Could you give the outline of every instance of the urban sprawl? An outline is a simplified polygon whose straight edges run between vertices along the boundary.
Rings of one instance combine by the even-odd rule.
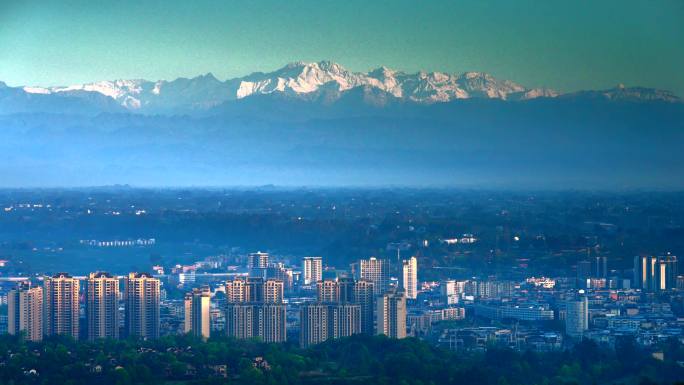
[[[574,277],[532,277],[519,281],[482,277],[463,280],[419,281],[419,258],[362,258],[343,271],[326,265],[322,257],[305,257],[291,265],[268,253],[258,252],[244,255],[208,257],[191,265],[152,266],[151,272],[136,272],[120,277],[104,272],[94,272],[83,278],[61,273],[39,277],[4,277],[2,298],[8,312],[0,318],[0,329],[39,342],[44,336],[68,335],[78,339],[122,338],[132,336],[153,339],[163,335],[187,333],[206,339],[213,335],[224,335],[241,339],[257,338],[270,344],[296,339],[303,348],[328,340],[359,334],[382,334],[392,338],[419,337],[453,350],[485,350],[491,345],[539,351],[559,350],[584,338],[612,347],[620,337],[629,336],[658,357],[657,343],[674,337],[682,341],[684,321],[672,314],[670,303],[683,300],[684,276],[678,276],[677,259],[674,255],[634,257],[633,271],[616,276],[607,257],[596,255],[579,262]],[[241,265],[229,264],[240,260]]]

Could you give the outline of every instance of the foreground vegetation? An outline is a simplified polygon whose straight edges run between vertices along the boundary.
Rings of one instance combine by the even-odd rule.
[[[617,352],[601,348],[587,340],[573,348],[562,352],[539,354],[531,352],[518,353],[510,350],[493,348],[484,353],[458,353],[446,351],[415,339],[393,340],[382,337],[359,336],[325,343],[303,351],[293,344],[277,345],[212,337],[207,343],[187,336],[172,336],[153,341],[123,340],[105,340],[93,342],[79,342],[66,338],[52,338],[40,343],[32,343],[10,336],[1,336],[0,341],[0,384],[225,384],[390,384],[394,385],[491,384],[672,384],[684,380],[684,370],[676,361],[684,359],[684,351],[676,340],[664,347],[665,361],[657,360],[639,349],[628,339],[620,342]]]

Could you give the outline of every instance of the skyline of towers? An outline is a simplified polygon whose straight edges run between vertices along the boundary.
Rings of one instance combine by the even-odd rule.
[[[676,288],[678,271],[678,261],[676,256],[668,254],[661,256],[634,256],[634,287],[650,292],[661,291]]]
[[[340,277],[335,280],[322,280],[317,283],[316,301],[320,303],[337,303],[344,304],[349,303],[359,305],[359,312],[360,333],[372,335],[375,331],[374,327],[375,317],[374,319],[375,304],[374,283],[366,280],[356,280],[351,277]]]
[[[406,337],[406,323],[407,317],[406,298],[405,294],[402,290],[392,289],[377,298],[376,323],[376,334],[383,334],[391,338],[401,339]]]
[[[125,328],[128,336],[138,336],[144,338],[158,338],[160,331],[160,281],[147,273],[137,273],[133,272],[124,278],[125,292]]]
[[[210,337],[210,312],[211,290],[207,285],[200,288],[193,288],[191,292],[186,293],[184,300],[184,308],[185,312],[184,316],[184,333],[190,333],[196,337],[207,339]]]
[[[7,299],[8,307],[8,333],[12,335],[17,335],[21,333],[25,333],[25,338],[31,341],[41,341],[44,333],[43,318],[43,287],[31,287],[31,283],[27,281],[19,284],[16,288],[9,291]]]
[[[89,340],[94,340],[100,338],[119,338],[119,305],[118,307],[120,293],[119,284],[119,279],[106,272],[98,272],[89,274],[86,289],[87,335]]]
[[[8,322],[10,331],[17,333],[32,328],[35,332],[25,332],[28,339],[39,340],[45,335],[62,334],[89,340],[135,336],[143,338],[158,338],[160,334],[161,281],[157,278],[145,272],[133,272],[125,276],[115,276],[106,272],[94,272],[85,277],[73,277],[65,272],[43,277],[43,286],[31,289],[30,282],[18,286],[8,297],[10,318]],[[364,279],[356,280],[348,275],[331,280],[319,280],[316,284],[317,290],[316,305],[323,314],[308,320],[305,314],[302,344],[306,345],[363,332],[371,334],[375,333],[375,283]],[[287,315],[284,300],[284,282],[277,279],[247,276],[239,276],[225,283],[226,306],[224,311],[226,335],[242,338],[257,337],[266,342],[281,342],[286,340]],[[168,309],[181,317],[178,325],[182,331],[204,339],[209,337],[213,328],[211,310],[211,288],[204,286],[187,292],[178,310]],[[365,269],[377,269],[376,279],[381,282],[388,262],[371,258]],[[32,306],[33,326],[27,326],[29,302]],[[319,329],[310,333],[314,337],[307,337],[306,324]],[[79,315],[82,304],[85,316],[81,322]],[[124,315],[122,320],[118,309],[123,304]],[[314,265],[321,257],[310,258]],[[363,274],[373,277],[373,272],[367,271]],[[175,327],[172,322],[164,327]],[[323,320],[325,324],[320,324],[317,319]]]
[[[307,347],[331,339],[351,336],[362,332],[361,327],[362,306],[357,302],[354,289],[355,285],[354,280],[346,277],[335,280],[321,280],[317,282],[317,292],[316,301],[303,304],[300,308],[300,347]]]
[[[416,299],[418,291],[418,280],[417,275],[418,269],[417,258],[413,256],[407,260],[402,260],[402,273],[400,277],[400,287],[405,291],[407,299]]]
[[[79,290],[80,284],[78,280],[66,273],[58,273],[52,276],[45,276],[43,282],[44,324],[45,336],[60,335],[68,335],[78,339],[79,335]]]
[[[323,269],[322,264],[322,257],[304,257],[302,260],[302,271],[303,281],[304,285],[310,285],[316,283],[322,279],[322,273]]]

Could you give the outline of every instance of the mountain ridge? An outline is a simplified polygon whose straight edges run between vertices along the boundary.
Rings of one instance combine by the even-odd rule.
[[[123,79],[54,87],[9,87],[0,82],[0,113],[27,112],[51,112],[54,108],[36,107],[33,99],[41,99],[41,103],[49,105],[49,99],[54,98],[59,104],[65,101],[56,98],[66,96],[80,100],[85,110],[96,110],[98,104],[106,106],[105,113],[117,110],[99,97],[104,96],[116,102],[124,112],[148,114],[184,114],[207,113],[226,103],[258,95],[280,95],[331,104],[340,100],[345,93],[361,88],[363,100],[376,107],[383,107],[383,101],[395,99],[410,103],[427,104],[450,102],[465,99],[496,99],[506,101],[524,101],[541,98],[579,98],[636,101],[682,102],[677,96],[668,91],[639,87],[625,87],[621,85],[607,90],[590,90],[567,93],[562,93],[546,88],[529,88],[509,80],[502,80],[483,72],[466,72],[459,74],[440,72],[427,72],[407,73],[382,66],[367,72],[353,72],[332,61],[307,62],[300,61],[290,63],[274,71],[268,72],[255,72],[245,76],[221,81],[210,73],[191,78],[152,81],[141,79]],[[72,100],[73,108],[77,110],[79,100]]]

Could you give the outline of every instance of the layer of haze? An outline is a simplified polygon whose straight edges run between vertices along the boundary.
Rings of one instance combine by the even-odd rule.
[[[483,71],[530,86],[545,86],[564,91],[606,88],[619,83],[667,89],[684,96],[684,1],[508,1],[298,1],[109,1],[24,1],[2,0],[0,4],[0,79],[11,85],[60,85],[123,78],[171,79],[211,72],[221,79],[242,76],[254,71],[270,71],[292,61],[334,60],[352,70],[363,71],[382,65],[411,72],[423,69],[456,72],[471,70]]]

